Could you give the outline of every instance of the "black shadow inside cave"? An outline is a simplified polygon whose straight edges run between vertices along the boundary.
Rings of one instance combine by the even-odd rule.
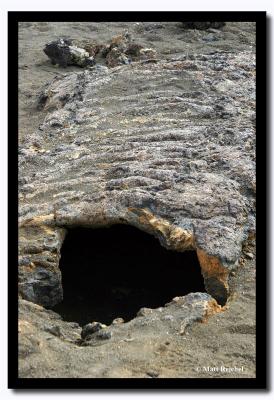
[[[99,229],[77,228],[69,229],[61,250],[60,268],[62,273],[63,295],[63,301],[52,309],[61,315],[64,320],[77,322],[81,325],[94,321],[110,324],[114,318],[121,317],[126,321],[133,319],[140,307],[156,308],[162,306],[176,296],[181,296],[191,292],[205,292],[204,284],[197,256],[195,251],[178,252],[167,250],[161,246],[158,240],[152,236],[136,228],[125,225],[116,225],[109,228]]]

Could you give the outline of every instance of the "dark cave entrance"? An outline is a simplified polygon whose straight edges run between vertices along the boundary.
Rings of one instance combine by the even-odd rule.
[[[99,321],[109,325],[116,317],[121,317],[126,321],[133,319],[141,307],[156,308],[162,306],[176,296],[181,296],[191,292],[206,292],[197,256],[195,251],[187,251],[183,253],[167,250],[161,246],[158,240],[152,236],[136,228],[125,225],[116,225],[109,228],[97,229],[79,228],[69,229],[61,250],[60,268],[62,273],[62,281],[64,298],[62,302],[52,309],[59,313],[64,320],[77,322],[81,325],[94,321]]]

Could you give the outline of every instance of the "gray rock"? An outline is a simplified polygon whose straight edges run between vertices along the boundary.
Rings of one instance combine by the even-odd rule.
[[[52,64],[57,64],[63,67],[66,67],[70,65],[76,65],[82,67],[93,66],[95,63],[94,57],[90,56],[88,52],[83,49],[73,45],[71,39],[57,39],[57,40],[50,42],[45,45],[44,51],[46,55],[51,59]],[[39,102],[43,101],[42,97]]]
[[[121,65],[127,65],[134,61],[155,59],[157,54],[155,50],[146,48],[139,44],[131,42],[131,34],[125,33],[112,38],[109,44],[101,45],[94,43],[90,43],[85,40],[81,42],[70,39],[60,38],[45,45],[44,52],[50,59],[52,64],[57,64],[62,67],[66,67],[70,65],[74,65],[82,67],[93,67],[96,63],[95,57],[100,56],[100,63],[104,59],[107,66],[111,68]],[[39,97],[38,106],[40,110],[47,99],[42,93]]]
[[[112,332],[110,331],[102,330],[98,332],[95,337],[97,338],[95,339],[106,340],[111,339],[112,335]]]
[[[119,317],[117,318],[116,318],[112,321],[112,325],[123,324],[124,323],[124,319]]]
[[[144,316],[146,316],[152,314],[153,310],[149,308],[144,307],[140,309],[137,313],[137,317]]]
[[[251,253],[249,252],[245,252],[247,253],[244,253],[247,258],[252,260],[253,258],[254,260],[254,255]]]
[[[219,40],[218,37],[215,37],[217,36],[211,33],[207,35],[202,38],[203,41],[208,42],[212,42],[217,41]]]
[[[222,21],[216,22],[190,22],[186,21],[188,22],[182,22],[184,28],[187,29],[192,29],[205,30],[210,28],[219,29],[225,26],[227,24],[224,22],[220,22]]]
[[[45,331],[46,331],[54,335],[55,336],[59,337],[63,337],[63,334],[62,334],[60,326],[56,325],[52,326],[47,326],[45,327]]]
[[[146,372],[147,375],[152,378],[157,378],[159,376],[159,372],[152,370],[150,370]]]
[[[255,141],[254,126],[255,104],[254,53],[250,50],[234,53],[212,51],[209,55],[198,54],[182,60],[144,64],[119,65],[109,73],[99,70],[85,71],[56,78],[44,90],[43,110],[47,113],[41,128],[27,137],[24,144],[24,152],[19,155],[19,171],[23,190],[19,192],[20,206],[19,252],[21,258],[19,272],[19,291],[24,298],[48,306],[53,305],[62,300],[62,287],[59,266],[60,251],[68,226],[104,227],[122,222],[136,227],[156,237],[163,246],[174,251],[195,250],[198,256],[207,291],[223,305],[230,294],[229,275],[235,268],[242,251],[243,242],[254,229],[251,216],[255,213]],[[40,253],[26,253],[22,243],[26,243]],[[234,72],[239,73],[239,79],[231,81],[230,76]],[[32,147],[39,138],[40,148]],[[50,241],[51,247],[43,246]]]
[[[95,322],[94,320],[94,322],[87,324],[82,328],[81,335],[82,339],[84,339],[88,336],[94,333],[99,331],[100,330],[105,328],[107,326],[99,322]]]

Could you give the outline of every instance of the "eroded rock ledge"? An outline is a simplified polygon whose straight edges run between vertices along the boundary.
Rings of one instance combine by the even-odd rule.
[[[157,237],[163,246],[175,250],[196,249],[208,292],[221,303],[225,303],[229,293],[229,275],[237,266],[243,242],[254,229],[254,198],[255,186],[254,133],[255,109],[254,74],[255,62],[253,53],[247,51],[242,53],[214,52],[206,55],[182,56],[173,61],[149,64],[135,63],[111,69],[95,67],[91,70],[67,75],[63,78],[57,77],[44,89],[40,106],[49,113],[38,131],[30,135],[19,151],[19,197],[20,201],[19,290],[22,297],[41,305],[51,306],[62,300],[61,276],[58,266],[60,251],[67,227],[79,226],[98,227],[121,223],[130,224]]]
[[[206,322],[209,316],[222,311],[222,309],[211,296],[205,293],[191,293],[186,296],[174,298],[170,303],[156,309],[142,308],[136,318],[126,323],[112,324],[93,334],[85,340],[81,340],[81,327],[76,323],[63,321],[59,315],[36,304],[23,300],[19,301],[19,332],[20,336],[19,349],[19,361],[20,377],[34,378],[63,377],[103,377],[106,369],[111,369],[111,377],[127,376],[129,372],[126,366],[130,361],[134,360],[132,353],[134,351],[135,362],[139,364],[147,364],[146,347],[151,354],[151,363],[157,356],[150,351],[156,338],[166,344],[161,346],[168,348],[170,342],[178,335],[185,336],[189,327],[194,323],[201,323]],[[150,376],[151,369],[147,366],[143,372]],[[107,354],[108,364],[102,355]]]

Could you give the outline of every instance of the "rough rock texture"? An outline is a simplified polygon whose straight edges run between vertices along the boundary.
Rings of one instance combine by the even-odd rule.
[[[105,360],[102,361],[102,352],[99,347],[104,346],[103,352],[108,354],[109,362],[107,369],[115,369],[114,375],[120,370],[126,370],[124,364],[125,358],[129,358],[131,351],[127,351],[129,347],[139,348],[137,364],[145,357],[144,348],[153,342],[156,331],[163,342],[168,346],[171,335],[185,335],[186,329],[195,322],[206,322],[209,316],[223,310],[210,295],[203,293],[190,293],[189,295],[175,298],[164,307],[156,309],[147,309],[141,313],[133,320],[125,324],[112,324],[107,327],[103,325],[98,329],[94,329],[88,336],[82,334],[80,326],[75,323],[64,322],[58,314],[25,300],[20,300],[19,313],[19,331],[20,337],[19,354],[21,377],[39,377],[43,378],[59,376],[72,377],[99,377],[106,368]],[[61,352],[70,356],[67,360],[64,355],[65,363],[70,359],[81,357],[81,362],[76,364],[73,369],[63,367],[61,373],[56,371],[56,361],[61,360],[60,356]],[[47,359],[42,358],[40,354],[47,354]],[[87,351],[87,347],[92,347],[92,351]],[[117,360],[117,349],[119,354]]]
[[[129,64],[133,61],[144,60],[155,60],[157,54],[155,50],[150,48],[145,48],[140,44],[132,42],[131,35],[127,32],[112,38],[110,44],[99,44],[95,42],[84,40],[80,41],[69,39],[60,38],[57,40],[47,43],[44,49],[45,54],[49,57],[53,65],[57,64],[62,67],[66,67],[72,65],[83,67],[87,67],[95,65],[96,61],[95,58],[101,62],[104,60],[106,65],[111,68],[120,65]]]
[[[183,22],[183,27],[187,29],[194,29],[205,30],[211,28],[215,29],[219,29],[225,26],[225,22]]]
[[[229,272],[236,269],[243,242],[253,227],[255,181],[254,142],[254,54],[247,51],[237,54],[215,52],[205,55],[181,56],[179,60],[152,64],[137,63],[109,70],[105,67],[67,75],[63,78],[56,77],[42,92],[43,107],[48,113],[40,129],[27,137],[19,156],[20,178],[20,293],[27,299],[43,305],[53,305],[60,301],[62,294],[58,264],[60,247],[64,238],[66,226],[105,226],[117,223],[130,224],[156,236],[164,247],[176,250],[196,249],[207,289],[223,305],[229,294]]]
[[[27,300],[20,300],[19,344],[19,376],[27,377],[255,377],[255,322],[254,193],[255,189],[254,156],[254,58],[255,28],[253,23],[229,23],[221,30],[182,29],[182,22],[94,23],[20,23],[19,36],[19,202],[19,293]],[[105,340],[92,338],[82,343],[80,325],[63,321],[58,315],[34,303],[50,306],[62,300],[61,278],[58,263],[67,226],[105,226],[116,222],[132,224],[156,236],[164,246],[180,251],[186,248],[197,249],[208,292],[223,304],[230,292],[226,306],[221,309],[208,294],[192,294],[180,299],[178,303],[155,310],[142,309],[133,321],[109,325]],[[125,27],[144,48],[156,48],[159,60],[156,64],[136,63],[110,69],[99,65],[86,72],[76,66],[52,66],[42,50],[46,42],[69,36],[107,44],[114,35],[119,35]],[[220,370],[221,366],[243,368],[242,372]],[[33,100],[38,93],[39,112]],[[214,314],[207,320],[207,309]],[[50,81],[41,92],[41,86]],[[197,320],[187,318],[196,315]],[[220,367],[212,371],[208,367]]]
[[[81,327],[76,323],[63,321],[59,315],[38,305],[24,300],[20,300],[19,315],[19,377],[54,378],[115,377],[119,378],[136,377],[150,378],[153,372],[159,378],[187,378],[209,377],[242,378],[255,376],[255,308],[254,267],[251,261],[246,261],[245,267],[241,268],[238,275],[233,277],[236,292],[234,297],[222,311],[209,295],[202,293],[189,294],[183,298],[177,298],[169,305],[153,310],[140,310],[140,316],[127,323],[118,324],[113,323],[105,330],[112,333],[111,338],[106,340],[94,338],[84,343],[81,339]],[[232,368],[222,372],[221,367]],[[243,369],[239,374],[235,368]]]
[[[83,67],[91,66],[95,64],[94,57],[89,54],[86,50],[73,45],[71,40],[65,39],[59,39],[46,44],[44,50],[45,54],[49,56],[53,65],[57,64],[63,67],[67,67],[69,65],[77,65]]]

